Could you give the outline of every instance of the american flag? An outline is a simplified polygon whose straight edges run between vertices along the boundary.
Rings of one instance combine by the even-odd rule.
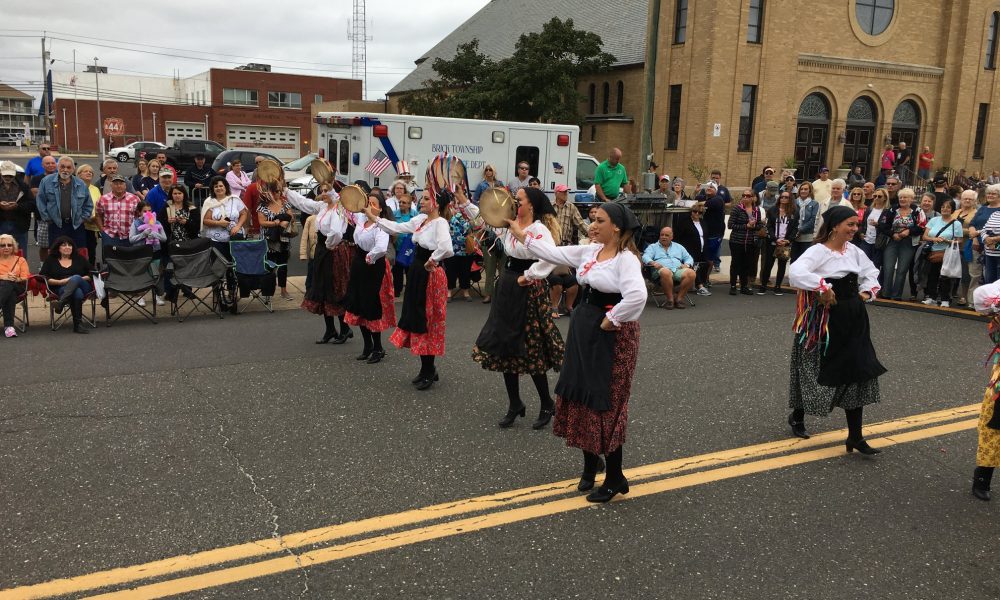
[[[379,150],[372,158],[365,168],[367,172],[371,173],[374,177],[378,177],[383,171],[392,165],[392,162],[383,151]]]

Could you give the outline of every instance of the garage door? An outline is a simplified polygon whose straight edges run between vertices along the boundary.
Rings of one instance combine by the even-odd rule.
[[[175,140],[184,139],[205,139],[205,124],[193,122],[179,122],[167,121],[164,123],[166,130],[166,138],[165,143],[169,146],[173,145]]]
[[[227,147],[234,149],[258,150],[274,156],[285,161],[293,160],[300,157],[300,128],[272,127],[267,127],[247,125],[228,125],[227,130]]]

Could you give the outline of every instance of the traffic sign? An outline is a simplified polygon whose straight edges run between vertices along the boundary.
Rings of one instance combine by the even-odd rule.
[[[109,136],[124,135],[124,119],[110,117],[104,119],[103,126],[105,135]]]

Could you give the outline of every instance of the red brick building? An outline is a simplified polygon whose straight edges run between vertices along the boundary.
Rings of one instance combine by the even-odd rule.
[[[358,80],[245,70],[212,69],[206,73],[188,79],[146,78],[101,75],[101,118],[122,119],[124,127],[123,131],[105,139],[106,148],[123,145],[141,139],[171,144],[175,139],[186,138],[210,139],[230,148],[260,148],[286,160],[308,153],[312,149],[311,104],[336,100],[362,100],[362,82]],[[80,86],[81,96],[76,102],[71,94],[58,94],[54,102],[54,142],[71,150],[94,151],[98,149],[96,102],[91,91]],[[172,89],[175,100],[168,100],[164,92],[146,95],[141,104],[131,85],[140,80],[146,81],[145,89]],[[86,82],[93,74],[80,74],[81,81]],[[78,109],[79,123],[74,122]]]

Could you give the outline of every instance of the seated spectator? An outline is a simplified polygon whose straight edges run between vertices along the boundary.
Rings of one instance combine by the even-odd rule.
[[[562,266],[557,266],[548,277],[547,280],[550,287],[550,297],[552,308],[552,318],[556,319],[561,316],[570,314],[575,304],[577,295],[579,290],[579,286],[574,271],[568,267]],[[559,306],[565,292],[565,310],[560,313]]]
[[[675,220],[674,241],[686,249],[694,261],[696,274],[695,283],[696,293],[701,296],[712,296],[708,286],[711,263],[706,260],[704,254],[706,243],[705,231],[701,221],[704,211],[704,203],[697,203],[692,208],[688,218]]]
[[[152,273],[159,273],[163,254],[162,244],[168,240],[163,227],[158,221],[148,202],[142,200],[137,205],[133,214],[134,218],[131,225],[129,238],[132,245],[150,245],[154,251],[154,259],[151,265]],[[155,298],[157,306],[165,305],[162,289],[163,278],[161,276]],[[139,299],[138,306],[145,306],[145,299]]]
[[[18,297],[24,290],[25,283],[29,276],[28,264],[24,258],[18,255],[18,246],[14,236],[5,233],[0,235],[0,310],[3,314],[3,321],[4,337],[9,338],[17,337],[16,331],[14,327],[14,318]]]
[[[167,238],[170,242],[178,242],[190,240],[197,238],[199,234],[200,222],[199,212],[189,197],[186,188],[181,185],[174,185],[169,188],[169,202],[166,208],[166,214],[167,218],[164,227]]]
[[[682,309],[686,308],[685,302],[687,293],[695,283],[696,275],[693,269],[694,259],[682,245],[673,243],[673,231],[671,227],[665,227],[660,231],[659,242],[648,246],[643,254],[642,260],[643,264],[653,269],[651,275],[653,282],[659,282],[668,301],[663,308],[670,309],[677,308]],[[674,283],[679,284],[678,297],[674,298]]]
[[[82,326],[83,300],[92,290],[90,265],[78,252],[70,237],[63,236],[55,240],[46,259],[42,265],[39,272],[46,280],[50,289],[59,296],[54,306],[56,313],[62,313],[66,305],[70,305],[72,316],[74,333],[87,334],[88,330]]]

